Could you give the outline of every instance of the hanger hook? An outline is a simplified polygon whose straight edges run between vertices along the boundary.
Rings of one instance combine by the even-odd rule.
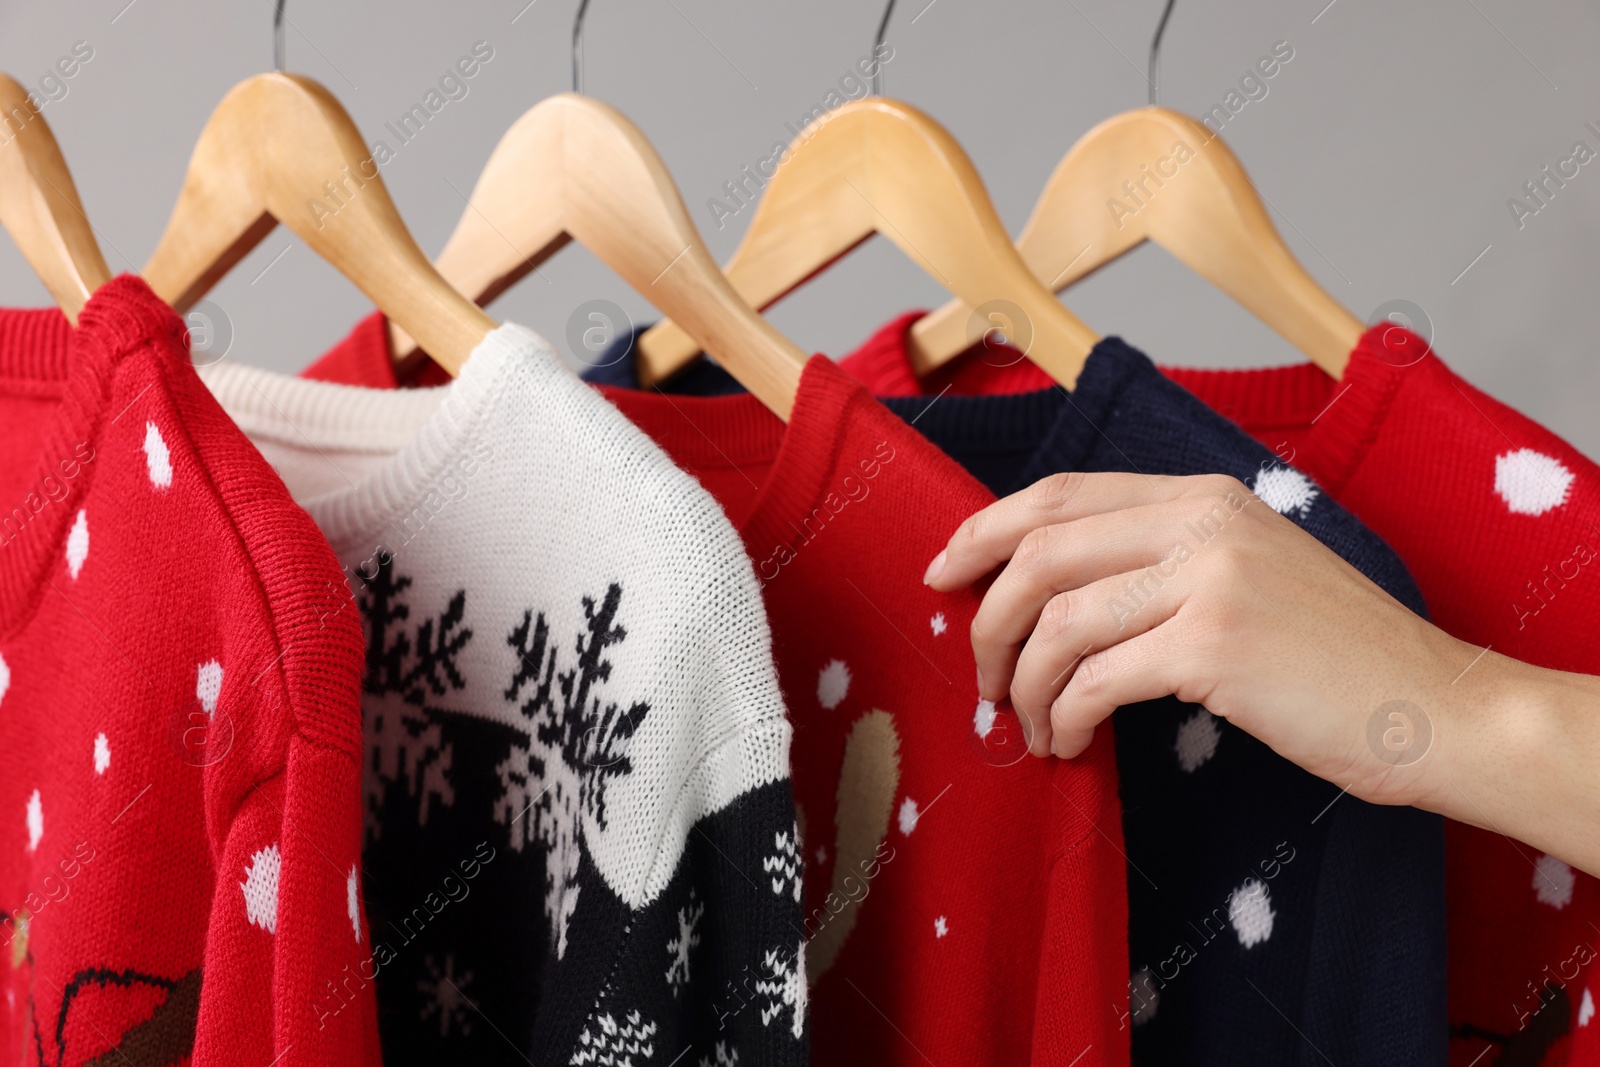
[[[1176,0],[1167,0],[1151,42],[1148,67],[1149,99],[1150,106],[1158,106],[1160,102],[1160,84],[1159,69],[1160,49],[1164,33],[1173,10]]]
[[[882,63],[877,61],[878,52],[884,40],[886,32],[895,4],[895,0],[887,0],[886,5],[876,31],[871,55],[874,62],[873,72],[871,80],[871,96],[882,96]]]
[[[582,93],[582,32],[588,6],[590,0],[580,0],[575,16],[572,34],[572,78],[573,92]]]
[[[274,12],[273,26],[274,36],[274,69],[279,72],[284,71],[285,37],[283,25],[286,0],[276,0]]]

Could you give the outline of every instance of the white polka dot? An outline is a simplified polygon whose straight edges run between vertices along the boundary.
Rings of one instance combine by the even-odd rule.
[[[214,713],[219,699],[224,673],[223,669],[217,661],[211,660],[199,666],[196,689],[196,695],[208,715]]]
[[[170,487],[172,480],[172,473],[169,450],[154,422],[148,422],[143,447],[146,457],[149,477],[153,486],[164,489]]]
[[[0,701],[3,701],[5,695],[9,687],[11,679],[9,667],[4,658],[0,655]]]
[[[930,619],[930,626],[934,636],[941,636],[947,631],[947,623],[943,613],[937,613]]]
[[[837,707],[844,699],[850,686],[851,676],[849,669],[843,661],[835,659],[830,662],[820,671],[817,686],[817,698],[822,707],[830,710]]]
[[[1559,460],[1525,447],[1502,455],[1496,458],[1494,489],[1513,514],[1540,515],[1564,504],[1575,476]]]
[[[827,849],[823,846],[818,846],[815,852],[817,863],[821,865],[826,863],[828,854]]]
[[[1264,883],[1252,878],[1245,881],[1229,898],[1229,918],[1242,946],[1248,949],[1269,939],[1272,933],[1275,919],[1267,887]]]
[[[1155,983],[1155,977],[1149,966],[1144,966],[1135,973],[1130,982],[1131,1021],[1137,1026],[1153,1019],[1159,1006],[1159,991]]]
[[[66,558],[70,575],[73,579],[77,578],[87,557],[89,549],[89,533],[86,520],[86,511],[80,509],[70,530],[66,546]]]
[[[1214,756],[1221,736],[1221,731],[1215,717],[1203,708],[1196,708],[1193,714],[1181,723],[1178,729],[1174,746],[1180,766],[1186,773],[1192,773]]]
[[[917,803],[914,799],[907,797],[903,802],[899,810],[898,819],[899,827],[903,835],[909,835],[914,829],[920,816]]]
[[[103,775],[110,765],[111,757],[107,736],[102,732],[97,735],[94,741],[93,754],[94,767],[97,774]]]
[[[1302,518],[1308,513],[1314,501],[1320,495],[1319,491],[1307,477],[1293,468],[1282,466],[1275,466],[1259,471],[1251,490],[1263,501],[1281,514],[1288,515],[1297,511]]]
[[[359,882],[357,869],[353,864],[347,879],[347,913],[351,923],[355,939],[359,943],[361,939],[359,920]]]
[[[253,854],[251,864],[246,870],[246,879],[241,885],[245,901],[247,921],[275,934],[281,857],[277,844],[273,844]]]
[[[1595,1006],[1593,998],[1589,989],[1585,987],[1582,994],[1577,1023],[1579,1027],[1584,1027],[1590,1022],[1595,1013]]]
[[[997,714],[994,701],[980,700],[977,706],[974,717],[974,729],[980,739],[985,739],[992,730],[997,718]]]
[[[945,937],[948,932],[948,925],[945,917],[941,915],[937,917],[934,923],[934,927],[936,939]]]
[[[1537,862],[1532,884],[1539,901],[1558,910],[1563,908],[1571,902],[1576,881],[1574,871],[1568,864],[1553,856],[1546,854],[1541,856]]]
[[[43,828],[42,803],[40,791],[36,788],[29,797],[26,807],[26,824],[28,832],[29,842],[27,847],[29,852],[35,851],[42,837]]]

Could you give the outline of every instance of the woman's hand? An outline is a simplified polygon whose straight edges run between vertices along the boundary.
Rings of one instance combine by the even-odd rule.
[[[1001,567],[971,627],[982,697],[1012,697],[1036,755],[1074,756],[1086,747],[1095,726],[1119,706],[1172,694],[1230,720],[1297,764],[1371,802],[1418,805],[1484,826],[1505,806],[1483,795],[1494,776],[1490,767],[1556,741],[1561,733],[1518,671],[1553,676],[1458,641],[1418,617],[1301,529],[1228,476],[1164,477],[1106,473],[1054,475],[969,517],[929,567],[925,582],[944,591],[967,585]],[[1500,778],[1526,778],[1538,769],[1526,763]],[[1589,723],[1600,723],[1600,704],[1590,704]]]

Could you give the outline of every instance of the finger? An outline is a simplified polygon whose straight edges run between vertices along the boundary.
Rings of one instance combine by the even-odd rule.
[[[1179,625],[1170,620],[1127,641],[1120,642],[1083,658],[1051,710],[1052,753],[1067,759],[1080,754],[1092,740],[1094,727],[1119,707],[1174,694],[1180,687],[1188,667],[1179,636]]]
[[[1035,628],[1017,658],[1009,689],[1014,709],[1035,728],[1030,735],[1030,750],[1041,756],[1051,751],[1052,709],[1083,659],[1141,635],[1169,620],[1187,600],[1187,586],[1177,580],[1177,564],[1169,568],[1154,567],[1135,575],[1120,574],[1053,597],[1046,605]]]
[[[1027,534],[983,598],[970,632],[984,699],[998,699],[1010,686],[1012,668],[1022,647],[1036,627],[1046,603],[1059,594],[1120,574],[1135,581],[1146,566],[1162,566],[1176,554],[1179,544],[1170,531],[1181,526],[1173,504],[1163,503],[1090,516],[1072,522],[1038,527]]]
[[[1184,478],[1107,472],[1097,473],[1069,472],[1050,476],[975,513],[960,526],[928,568],[924,583],[945,591],[967,585],[1011,557],[1024,536],[1036,527],[1070,521],[1096,514],[1178,498],[1189,489]]]

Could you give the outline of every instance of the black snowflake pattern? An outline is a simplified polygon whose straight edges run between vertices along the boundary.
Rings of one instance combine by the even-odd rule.
[[[450,780],[453,747],[443,740],[438,715],[457,712],[438,703],[439,699],[464,688],[466,683],[455,661],[474,633],[464,626],[466,590],[457,590],[440,616],[423,620],[413,633],[407,628],[411,608],[402,598],[413,580],[395,573],[392,555],[380,553],[375,574],[362,582],[359,601],[369,629],[364,688],[381,700],[368,702],[364,731],[369,762],[364,777],[368,836],[380,836],[379,810],[388,782],[404,782],[407,794],[417,800],[419,825],[426,825],[431,804],[453,805],[455,796]]]
[[[605,829],[607,782],[634,770],[626,750],[649,710],[649,704],[636,701],[625,708],[593,692],[610,678],[612,664],[605,653],[626,639],[626,629],[615,623],[623,589],[613,582],[598,606],[592,597],[581,598],[586,623],[575,644],[576,666],[559,672],[557,649],[544,615],[528,612],[506,640],[520,659],[504,698],[514,704],[523,699],[519,709],[525,743],[512,745],[508,758],[498,766],[503,792],[495,807],[496,817],[507,825],[513,850],[536,840],[548,849],[545,912],[558,958],[565,954],[567,926],[577,906],[584,820]]]

